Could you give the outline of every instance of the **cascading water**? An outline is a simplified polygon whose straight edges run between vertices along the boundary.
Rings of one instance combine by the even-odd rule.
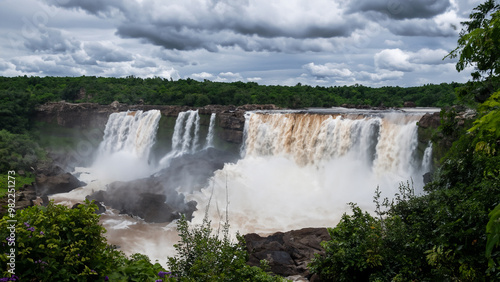
[[[200,118],[198,110],[191,110],[184,112],[180,112],[176,120],[174,131],[172,138],[172,150],[159,161],[160,168],[168,167],[172,159],[187,154],[192,154],[202,149],[200,145]],[[205,144],[203,149],[213,146],[214,132],[215,121],[216,113],[211,114],[210,122]]]
[[[156,138],[156,134],[161,114],[159,110],[144,111],[112,113],[109,118],[105,128],[103,140],[99,147],[99,154],[94,164],[94,166],[104,179],[122,180],[121,181],[134,179],[147,176],[152,173],[154,165],[149,162],[149,155]]]
[[[210,120],[208,133],[206,139],[206,143],[205,148],[213,147],[214,133],[214,129],[215,123],[216,113],[212,113],[211,116]]]
[[[354,202],[367,210],[374,210],[372,201],[375,189],[379,186],[384,196],[391,197],[396,193],[400,182],[413,181],[417,191],[423,186],[422,175],[428,167],[429,156],[422,158],[417,151],[417,128],[416,123],[423,114],[412,114],[393,112],[372,115],[349,114],[257,113],[248,114],[247,118],[243,158],[235,164],[226,164],[223,170],[217,171],[212,184],[200,193],[191,196],[203,208],[212,194],[221,201],[216,206],[225,206],[226,192],[229,196],[229,215],[232,227],[242,233],[253,232],[275,232],[313,226],[334,226],[344,212],[348,211],[347,202]],[[201,208],[195,215],[195,220],[201,220],[205,209]],[[212,217],[219,218],[218,214],[213,208]]]

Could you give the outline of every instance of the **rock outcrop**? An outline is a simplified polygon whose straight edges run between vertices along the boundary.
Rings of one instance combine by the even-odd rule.
[[[238,107],[232,106],[210,105],[199,108],[184,106],[162,105],[143,105],[145,104],[133,105],[121,104],[116,101],[108,105],[101,105],[93,103],[70,103],[62,101],[63,102],[53,102],[42,105],[36,109],[35,119],[42,122],[53,123],[66,127],[86,129],[93,128],[99,128],[103,130],[110,114],[117,112],[128,111],[135,111],[140,110],[144,111],[156,109],[161,111],[162,116],[175,117],[181,112],[191,110],[199,110],[199,113],[203,115],[217,114],[217,123],[223,130],[219,133],[219,137],[223,140],[234,143],[241,143],[243,134],[245,119],[244,115],[246,111],[261,110],[267,110],[278,109],[273,105],[246,105]]]
[[[192,201],[186,203],[183,195],[175,191],[164,191],[162,183],[154,178],[149,178],[126,182],[115,182],[110,184],[106,191],[99,191],[87,197],[90,200],[95,200],[120,211],[120,213],[140,217],[147,222],[170,222],[179,218],[179,214],[186,214],[186,217],[190,219],[192,214],[196,209],[196,202]]]
[[[247,250],[249,254],[249,260],[248,264],[252,266],[258,266],[261,260],[267,260],[273,273],[286,277],[295,276],[299,276],[307,279],[311,278],[307,265],[316,254],[323,254],[324,251],[320,244],[322,241],[326,241],[331,239],[326,228],[305,228],[286,232],[278,232],[266,237],[263,237],[255,233],[244,235]]]
[[[437,129],[440,125],[441,124],[440,119],[440,113],[438,112],[434,112],[436,113],[427,113],[420,119],[418,123],[419,127],[426,129],[430,128]]]
[[[192,214],[196,209],[196,202],[192,201],[186,202],[183,194],[177,191],[190,193],[194,191],[199,191],[201,188],[206,187],[208,179],[213,176],[215,171],[223,168],[224,164],[235,161],[237,157],[230,154],[213,148],[209,148],[190,155],[184,155],[172,159],[168,167],[155,175],[150,177],[126,182],[114,182],[109,184],[106,191],[99,191],[86,198],[90,200],[95,200],[103,203],[107,206],[120,211],[120,213],[141,217],[147,222],[170,222],[179,218],[179,214],[185,214],[187,219],[191,219]]]
[[[68,192],[76,188],[81,187],[85,185],[85,183],[80,181],[74,176],[70,173],[66,172],[58,166],[53,165],[50,165],[40,168],[36,171],[36,180],[35,185],[36,189],[36,193],[38,196],[49,195]]]

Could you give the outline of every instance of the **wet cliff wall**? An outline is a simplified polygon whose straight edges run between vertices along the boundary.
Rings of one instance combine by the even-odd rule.
[[[103,130],[110,114],[117,112],[126,111],[135,111],[140,110],[144,111],[156,109],[161,111],[162,116],[169,117],[177,117],[180,112],[191,110],[198,110],[200,115],[210,115],[216,112],[216,125],[222,129],[217,132],[218,138],[230,143],[241,144],[242,141],[245,119],[244,115],[246,111],[257,110],[267,110],[276,109],[275,105],[247,105],[238,107],[230,106],[211,105],[199,108],[195,108],[184,106],[156,105],[128,105],[115,102],[109,105],[102,105],[91,103],[76,103],[59,102],[55,103],[47,103],[37,108],[35,117],[35,121],[58,125],[68,128],[76,128],[86,130],[96,128]],[[209,119],[202,119],[202,122],[208,123]]]

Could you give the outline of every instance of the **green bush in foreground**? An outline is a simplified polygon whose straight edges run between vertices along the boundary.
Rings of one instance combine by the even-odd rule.
[[[99,223],[99,216],[93,212],[98,208],[95,204],[87,202],[73,209],[64,206],[51,203],[46,207],[33,206],[17,212],[15,218],[11,218],[6,215],[0,221],[0,234],[2,250],[0,257],[0,263],[4,266],[11,262],[15,261],[15,269],[3,269],[3,277],[11,277],[12,273],[22,281],[149,281],[158,279],[158,272],[165,270],[157,263],[153,265],[145,255],[134,255],[129,259],[121,252],[108,245],[104,236],[105,230]],[[14,223],[8,221],[13,219],[18,221]]]
[[[201,226],[195,226],[190,229],[184,216],[177,222],[177,227],[181,240],[174,246],[177,251],[177,256],[168,258],[168,264],[172,273],[172,276],[181,281],[285,281],[281,277],[269,275],[265,270],[265,261],[261,262],[263,267],[252,267],[246,264],[248,254],[244,248],[245,245],[242,237],[238,236],[238,243],[231,242],[229,235],[229,226],[227,222],[224,226],[222,232],[222,238],[219,237],[219,233],[214,233],[210,225],[210,221],[205,217]]]

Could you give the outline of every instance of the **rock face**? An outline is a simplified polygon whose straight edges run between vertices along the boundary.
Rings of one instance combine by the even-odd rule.
[[[64,170],[57,166],[48,166],[44,168],[39,168],[36,173],[36,194],[40,196],[68,192],[74,189],[85,185],[85,183],[80,181],[73,175],[64,171]]]
[[[272,272],[285,277],[294,276],[298,275],[307,279],[311,279],[311,275],[307,269],[307,265],[317,252],[319,254],[325,253],[320,244],[323,241],[331,240],[326,228],[304,228],[306,229],[295,230],[283,233],[279,232],[266,237],[262,237],[255,233],[244,235],[246,243],[247,250],[250,256],[248,263],[252,266],[259,266],[261,260],[266,259],[269,263]]]
[[[441,123],[440,120],[440,113],[438,112],[436,112],[431,114],[429,113],[425,114],[419,121],[418,123],[419,127],[424,128],[424,129],[431,128],[435,129],[439,127]]]
[[[93,103],[78,103],[54,102],[45,104],[37,108],[35,118],[38,121],[57,124],[66,127],[87,129],[92,128],[97,128],[104,129],[106,123],[110,114],[123,111],[134,111],[139,110],[146,111],[155,109],[160,110],[163,116],[175,117],[181,112],[191,110],[199,110],[199,114],[208,115],[212,113],[217,113],[217,123],[223,130],[219,133],[219,137],[226,141],[240,144],[242,140],[245,119],[244,115],[246,111],[257,110],[267,110],[276,109],[275,105],[246,105],[238,107],[232,106],[210,105],[204,107],[198,108],[183,106],[159,105],[128,105],[119,103],[116,101],[108,105],[101,105]]]

